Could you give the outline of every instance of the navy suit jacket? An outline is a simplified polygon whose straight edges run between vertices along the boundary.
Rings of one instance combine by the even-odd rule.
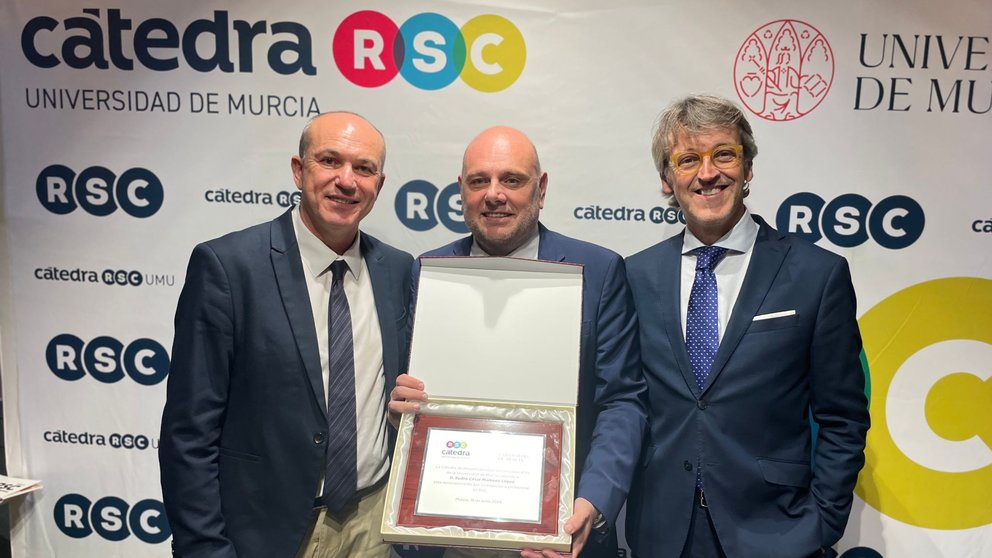
[[[706,497],[720,543],[729,557],[795,558],[810,555],[835,543],[844,532],[852,502],[852,492],[864,460],[863,452],[869,421],[854,289],[845,259],[797,238],[781,234],[755,216],[760,227],[743,285],[735,304],[706,384],[698,389],[685,347],[680,311],[680,273],[683,233],[628,258],[629,279],[640,322],[642,356],[650,403],[649,432],[628,505],[627,538],[636,556],[678,557],[682,549],[692,513],[697,460],[702,459]],[[755,316],[792,310],[796,314],[754,321]],[[810,414],[819,427],[814,446]]]
[[[309,528],[313,504],[324,467],[328,424],[315,325],[290,209],[275,220],[198,245],[192,253],[175,320],[175,337],[159,451],[163,499],[173,534],[173,555],[185,557],[266,558],[295,556]],[[360,245],[371,278],[382,339],[386,395],[390,392],[407,354],[410,256],[362,233]]]
[[[625,499],[637,457],[637,450],[645,428],[644,385],[641,375],[636,321],[622,258],[608,249],[553,232],[539,224],[539,260],[583,264],[583,298],[576,445],[576,471],[580,471],[576,495],[586,498],[602,512],[612,527]],[[468,236],[426,253],[422,257],[469,256],[473,237]],[[582,555],[587,557],[604,556],[616,557],[615,533],[611,529],[611,535],[600,541],[591,541]],[[415,287],[419,276],[419,259],[414,265],[413,279]]]

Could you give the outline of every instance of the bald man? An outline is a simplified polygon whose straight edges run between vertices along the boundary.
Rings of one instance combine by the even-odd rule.
[[[389,550],[378,534],[393,429],[387,428],[386,402],[407,351],[411,256],[358,231],[361,220],[371,211],[384,182],[385,143],[374,125],[356,114],[339,112],[320,115],[308,122],[301,135],[299,153],[291,158],[292,175],[301,193],[300,204],[274,220],[199,245],[193,250],[175,318],[175,338],[161,433],[160,459],[163,499],[172,529],[174,556],[202,558],[345,557],[388,557]]]
[[[574,513],[564,528],[573,535],[572,556],[617,557],[614,523],[627,493],[646,423],[643,380],[641,375],[636,319],[621,257],[610,250],[550,231],[538,221],[548,186],[548,174],[542,171],[535,145],[521,131],[506,127],[493,127],[476,136],[465,150],[459,183],[464,217],[471,235],[423,255],[428,256],[506,256],[583,264],[583,300],[576,450],[577,489]],[[428,400],[424,384],[413,376],[401,374],[390,398],[391,414],[419,411],[419,402]],[[502,555],[542,556],[539,551],[484,553],[474,550],[449,549],[444,557]],[[513,347],[479,347],[480,358],[498,358],[500,351],[513,351]],[[414,265],[414,286],[419,276],[419,260]],[[554,551],[544,550],[544,556],[555,556]]]

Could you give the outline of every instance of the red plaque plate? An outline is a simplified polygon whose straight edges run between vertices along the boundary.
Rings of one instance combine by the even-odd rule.
[[[477,530],[509,531],[535,535],[558,535],[558,520],[562,439],[562,424],[557,422],[537,422],[529,421],[475,418],[422,414],[415,417],[397,521],[397,526],[427,528],[456,526],[466,530]],[[539,436],[543,438],[543,462],[541,474],[541,496],[536,516],[536,521],[466,516],[455,506],[441,513],[417,513],[424,477],[425,453],[432,430],[474,433],[499,433],[509,435]]]

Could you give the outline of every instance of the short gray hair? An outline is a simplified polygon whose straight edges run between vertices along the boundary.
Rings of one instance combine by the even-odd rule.
[[[670,184],[673,178],[669,164],[672,148],[678,135],[683,132],[696,133],[720,129],[735,129],[738,133],[743,149],[742,168],[746,171],[750,169],[752,163],[758,152],[751,127],[741,110],[732,102],[721,97],[704,95],[692,95],[678,100],[663,111],[654,126],[652,145],[652,154],[656,168]]]

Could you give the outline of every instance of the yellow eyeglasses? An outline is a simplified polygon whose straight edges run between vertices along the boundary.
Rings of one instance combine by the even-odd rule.
[[[691,150],[675,153],[670,156],[670,162],[675,171],[681,174],[691,174],[697,172],[701,166],[704,158],[709,157],[712,164],[718,169],[727,170],[737,167],[741,163],[743,148],[742,144],[724,144],[719,145],[708,151],[702,152]]]

